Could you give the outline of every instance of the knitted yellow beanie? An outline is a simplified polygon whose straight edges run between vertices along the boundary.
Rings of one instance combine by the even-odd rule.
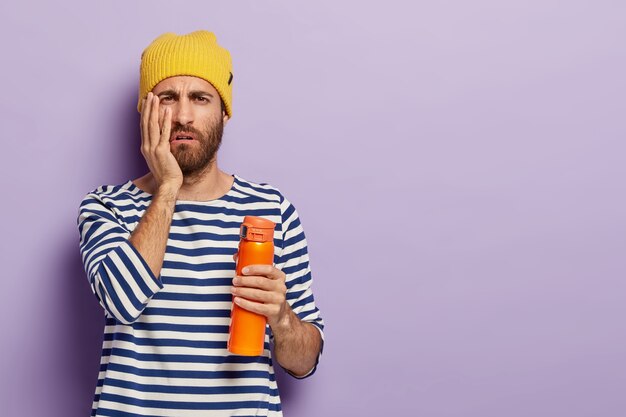
[[[171,76],[186,75],[199,77],[211,83],[220,95],[229,118],[232,118],[232,63],[229,51],[217,44],[216,36],[211,32],[199,30],[188,34],[180,35],[170,32],[165,33],[156,38],[143,52],[141,56],[139,96],[137,110],[141,113],[141,101],[160,81]]]

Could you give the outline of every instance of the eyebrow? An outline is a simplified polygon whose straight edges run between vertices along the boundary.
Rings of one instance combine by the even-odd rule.
[[[190,97],[197,97],[205,95],[211,97],[211,98],[215,97],[210,93],[202,90],[193,90],[188,93],[189,98]],[[179,93],[171,89],[170,90],[166,90],[156,95],[160,98],[164,95],[170,95],[177,99],[178,97],[179,99]]]

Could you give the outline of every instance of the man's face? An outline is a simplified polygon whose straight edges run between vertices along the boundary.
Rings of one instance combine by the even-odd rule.
[[[214,159],[221,144],[223,128],[229,117],[221,110],[221,99],[216,89],[206,80],[192,76],[175,76],[163,80],[153,88],[152,92],[160,98],[159,111],[159,120],[162,121],[165,108],[170,106],[171,112],[171,125],[170,148],[179,165],[184,176],[194,175],[203,171]]]

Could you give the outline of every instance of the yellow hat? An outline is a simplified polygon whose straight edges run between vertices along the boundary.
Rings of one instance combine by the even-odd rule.
[[[156,38],[143,52],[141,56],[139,96],[137,110],[141,113],[141,101],[159,82],[166,78],[181,75],[187,75],[199,77],[211,83],[220,95],[229,118],[232,118],[232,61],[229,51],[217,44],[216,36],[211,32],[199,30],[188,34],[180,35],[170,32],[165,33]]]

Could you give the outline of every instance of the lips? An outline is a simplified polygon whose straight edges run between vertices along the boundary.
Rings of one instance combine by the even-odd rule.
[[[181,142],[194,140],[196,139],[194,134],[190,133],[176,133],[171,136],[170,141],[171,142]]]

